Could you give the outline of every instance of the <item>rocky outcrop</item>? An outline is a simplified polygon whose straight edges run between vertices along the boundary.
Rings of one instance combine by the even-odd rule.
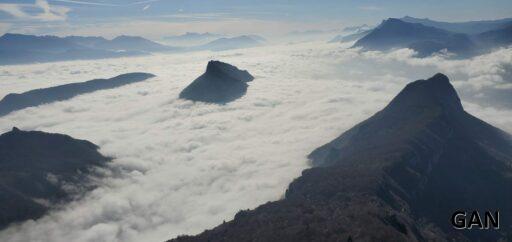
[[[95,167],[101,167],[111,159],[102,155],[98,152],[98,147],[92,143],[84,140],[78,140],[66,135],[45,133],[37,131],[23,131],[13,127],[12,131],[0,135],[0,229],[14,222],[20,222],[30,219],[36,219],[42,216],[49,210],[60,204],[70,200],[88,190],[92,189],[93,185],[90,181],[89,176]]]
[[[212,103],[223,104],[233,101],[245,95],[248,86],[247,82],[253,81],[254,77],[245,70],[240,70],[236,67],[229,64],[218,61],[210,61],[206,69],[205,73],[196,79],[180,93],[179,97],[183,99]]]

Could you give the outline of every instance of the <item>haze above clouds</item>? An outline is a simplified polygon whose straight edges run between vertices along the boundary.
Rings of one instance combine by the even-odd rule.
[[[120,172],[99,181],[99,187],[81,200],[67,205],[37,221],[29,221],[0,232],[0,241],[161,241],[183,234],[194,234],[231,219],[239,209],[253,208],[270,200],[280,199],[289,183],[307,167],[306,155],[315,148],[329,141],[382,108],[410,81],[427,78],[439,71],[447,74],[463,98],[463,104],[469,112],[502,129],[512,133],[512,111],[497,104],[508,100],[497,99],[483,106],[478,104],[493,97],[495,90],[511,91],[510,64],[512,60],[512,48],[498,50],[492,53],[467,60],[448,60],[441,56],[422,59],[412,58],[413,52],[404,48],[390,53],[364,52],[357,49],[347,49],[350,44],[341,45],[316,42],[265,47],[213,53],[205,52],[87,61],[79,61],[0,67],[1,97],[11,92],[19,92],[66,83],[112,77],[126,72],[144,71],[158,75],[148,81],[76,97],[70,100],[18,111],[2,118],[0,132],[8,132],[14,125],[22,129],[62,133],[91,141],[101,146],[101,153],[117,157],[109,166]],[[225,106],[189,102],[177,99],[178,93],[205,70],[207,62],[212,59],[219,59],[247,70],[257,78],[250,85],[246,96]]]

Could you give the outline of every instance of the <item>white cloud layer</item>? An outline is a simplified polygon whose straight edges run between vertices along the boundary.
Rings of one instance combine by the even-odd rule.
[[[5,132],[16,126],[22,128],[69,134],[74,137],[89,140],[101,146],[101,152],[116,157],[111,166],[124,171],[122,176],[110,177],[101,181],[99,187],[84,198],[53,212],[41,219],[10,227],[0,233],[0,241],[163,241],[181,234],[194,234],[232,218],[238,210],[255,207],[270,200],[280,199],[289,183],[307,167],[306,155],[315,148],[329,141],[382,108],[410,81],[429,77],[439,71],[447,74],[461,93],[471,95],[494,89],[511,81],[505,77],[512,60],[512,49],[502,49],[487,55],[468,60],[447,60],[442,57],[415,59],[409,50],[398,50],[392,53],[364,52],[336,44],[305,43],[283,46],[274,46],[215,53],[205,52],[105,60],[68,62],[0,67],[0,95],[66,83],[113,76],[126,72],[143,71],[154,73],[158,76],[145,82],[79,96],[70,100],[23,110],[4,117],[0,123],[0,132]],[[177,99],[178,93],[204,70],[209,59],[219,59],[250,71],[256,78],[250,85],[246,96],[225,106],[189,102]],[[512,133],[512,112],[508,109],[477,105],[477,99],[463,99],[465,106],[471,113]]]

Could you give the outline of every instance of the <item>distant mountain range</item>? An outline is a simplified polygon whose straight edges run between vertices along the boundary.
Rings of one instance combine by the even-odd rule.
[[[75,198],[94,187],[89,178],[95,167],[102,167],[111,159],[100,154],[96,145],[87,141],[74,139],[66,135],[45,133],[37,131],[23,131],[13,127],[12,131],[0,135],[0,228],[4,228],[11,223],[40,218],[49,210]]]
[[[186,33],[181,35],[171,36],[164,37],[163,39],[168,42],[174,45],[185,46],[192,46],[204,44],[213,40],[224,37],[224,36],[220,34],[208,33],[209,32],[203,33],[188,32]]]
[[[512,23],[512,18],[508,18],[496,20],[469,21],[467,22],[444,22],[431,20],[427,18],[420,19],[408,16],[401,18],[400,20],[411,23],[419,23],[424,25],[438,28],[447,30],[452,32],[468,34],[470,35],[477,34],[493,30],[504,28],[508,26]]]
[[[119,51],[130,51],[151,52],[170,51],[174,51],[178,49],[175,47],[171,47],[160,44],[138,36],[130,36],[122,35],[115,38],[111,40],[108,40],[102,37],[93,37],[71,36],[66,37],[62,38],[63,41],[67,41],[78,46],[95,49],[101,49]],[[37,43],[38,40],[32,39],[33,42]]]
[[[328,42],[330,43],[347,42],[354,41],[360,39],[368,34],[373,30],[371,29],[367,29],[369,30],[359,30],[354,33],[346,35],[345,34],[336,36]]]
[[[247,82],[253,81],[254,77],[245,70],[240,70],[235,66],[219,61],[211,61],[207,64],[206,72],[196,79],[180,93],[179,97],[183,99],[212,103],[223,104],[233,101],[245,95],[248,86]]]
[[[190,48],[193,50],[204,50],[221,51],[233,49],[237,49],[255,47],[260,46],[264,44],[265,40],[264,38],[256,35],[243,35],[235,37],[227,38],[220,38],[203,45]]]
[[[218,38],[223,36],[220,34],[216,34],[207,32],[203,33],[187,32],[187,33],[180,35],[164,37],[164,39],[173,40],[192,40],[208,38]]]
[[[104,41],[97,43],[93,47],[103,49],[107,49],[121,51],[135,51],[152,52],[175,51],[179,49],[175,47],[166,46],[138,36],[129,36],[123,35],[115,38],[109,41]]]
[[[110,40],[100,37],[91,37],[71,36],[67,37],[47,36],[40,36],[16,34],[4,34],[0,39],[0,55],[5,58],[0,59],[0,65],[11,64],[18,64],[70,60],[93,59],[110,58],[143,55],[153,52],[170,51],[175,51],[179,49],[163,45],[157,43],[140,37],[132,36],[120,36]]]
[[[74,97],[78,95],[93,92],[99,90],[108,89],[117,87],[146,80],[154,76],[153,74],[145,73],[129,73],[121,75],[108,79],[97,79],[84,82],[72,83],[51,87],[32,90],[20,94],[16,93],[10,93],[0,100],[0,117],[8,114],[12,112],[26,108],[54,102],[66,100]]]
[[[266,241],[304,242],[309,241],[509,241],[512,237],[512,220],[512,204],[512,139],[510,135],[467,113],[464,109],[454,88],[444,74],[437,74],[431,78],[410,83],[381,111],[347,131],[331,142],[313,151],[309,156],[313,167],[302,172],[301,176],[290,184],[282,200],[266,203],[253,210],[244,210],[237,213],[233,220],[194,236],[180,236],[170,241]],[[454,228],[451,222],[453,214],[458,211],[501,211],[500,230],[459,230]]]
[[[215,39],[207,43],[195,44],[187,43],[190,45],[179,47],[174,47],[161,44],[138,36],[128,36],[122,35],[110,40],[100,37],[68,36],[69,37],[46,36],[40,36],[17,34],[4,34],[0,39],[0,57],[0,65],[21,64],[46,62],[111,58],[146,55],[158,52],[180,52],[204,50],[219,51],[234,49],[246,48],[259,46],[264,44],[266,40],[262,37],[255,35],[246,35],[228,38],[221,38]],[[189,33],[183,36],[175,37],[184,41],[188,38],[192,39],[197,38],[204,40],[216,36],[208,33],[204,34],[197,34]]]
[[[353,47],[362,47],[367,50],[388,50],[396,48],[410,48],[417,51],[419,57],[424,57],[440,51],[445,50],[456,55],[456,57],[469,57],[485,53],[495,48],[502,47],[512,44],[511,37],[512,33],[511,30],[512,22],[507,22],[508,19],[492,22],[488,21],[460,23],[450,25],[452,30],[457,26],[470,26],[475,25],[482,29],[486,30],[486,32],[476,34],[458,33],[432,26],[444,26],[444,23],[427,20],[421,21],[406,16],[405,20],[416,20],[413,23],[398,19],[391,18],[384,21],[377,27],[356,42]],[[427,25],[415,22],[424,22],[432,25]],[[487,30],[492,27],[497,29]]]

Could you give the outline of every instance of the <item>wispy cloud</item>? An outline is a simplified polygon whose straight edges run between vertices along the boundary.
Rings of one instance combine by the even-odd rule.
[[[145,6],[142,10],[145,11],[150,8],[151,4],[150,6],[149,4]]]
[[[18,19],[27,20],[54,21],[59,21],[66,20],[67,14],[70,10],[70,8],[59,6],[50,5],[46,0],[35,0],[34,4],[27,4],[5,3],[0,3],[0,11],[5,12],[10,15]],[[38,13],[33,13],[33,10],[38,10]]]

